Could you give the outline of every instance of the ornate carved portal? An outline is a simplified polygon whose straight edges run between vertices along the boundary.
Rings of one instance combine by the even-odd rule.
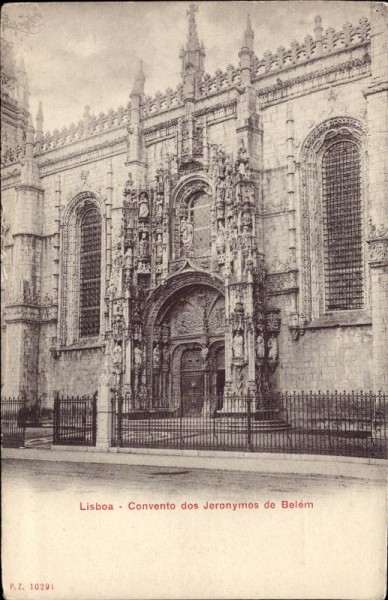
[[[153,359],[150,365],[152,381],[151,386],[153,408],[166,408],[170,411],[180,411],[188,415],[200,414],[210,411],[210,404],[216,396],[223,394],[223,382],[225,369],[223,356],[225,328],[225,310],[224,297],[221,291],[204,284],[192,284],[181,288],[171,295],[161,307],[155,323],[150,334],[149,346]]]
[[[211,404],[217,397],[239,398],[248,395],[257,398],[257,407],[263,407],[267,396],[269,372],[278,364],[278,328],[270,328],[270,314],[265,306],[265,277],[257,211],[260,187],[257,173],[252,170],[244,143],[241,138],[236,159],[217,146],[212,147],[208,168],[200,172],[179,174],[178,178],[167,169],[158,169],[154,187],[135,186],[130,174],[123,191],[122,224],[119,241],[114,251],[106,257],[110,273],[106,296],[108,302],[107,321],[107,339],[116,341],[122,350],[121,356],[117,350],[117,376],[120,358],[122,366],[116,385],[130,398],[133,410],[141,408],[187,414],[206,413],[215,409]]]

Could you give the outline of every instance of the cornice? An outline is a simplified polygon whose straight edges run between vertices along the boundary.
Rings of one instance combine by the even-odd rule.
[[[35,191],[42,193],[44,192],[44,188],[40,186],[32,184],[26,184],[22,182],[15,186],[15,191],[26,191],[37,192]]]
[[[367,98],[367,97],[376,93],[380,93],[386,91],[388,91],[388,82],[386,81],[372,81],[371,85],[365,90],[363,92],[364,97]]]
[[[325,89],[329,86],[344,83],[350,80],[354,80],[366,77],[370,75],[370,56],[355,59],[312,72],[306,73],[300,76],[285,81],[278,79],[276,83],[270,86],[263,88],[257,90],[257,95],[263,107],[286,100],[289,96],[296,97],[309,94],[313,90]],[[295,90],[296,86],[304,85],[302,90]],[[356,72],[360,69],[364,69],[362,73]],[[355,71],[354,76],[351,74]]]
[[[339,55],[348,53],[350,56],[356,50],[364,47],[366,48],[370,46],[370,39],[358,43],[347,47],[336,50],[333,50],[329,53],[312,56],[307,59],[293,63],[283,67],[282,69],[271,70],[267,72],[257,76],[252,79],[252,83],[260,82],[270,78],[271,76],[275,76],[279,77],[293,70],[301,70],[315,63],[325,61],[329,61],[334,58],[338,58]]]
[[[58,167],[62,170],[75,167],[75,162],[77,166],[114,155],[124,153],[126,150],[126,142],[127,136],[121,136],[121,137],[101,143],[91,147],[69,153],[55,158],[44,160],[38,160],[38,162],[42,175],[47,175],[50,171],[50,167]],[[101,155],[97,155],[105,150],[112,150]],[[55,172],[56,169],[52,169],[51,172]]]

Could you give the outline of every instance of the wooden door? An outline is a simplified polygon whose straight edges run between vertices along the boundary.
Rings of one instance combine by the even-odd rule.
[[[202,369],[202,363],[200,350],[188,350],[182,355],[181,368],[181,397],[183,412],[184,415],[189,416],[200,415],[203,407],[204,399],[204,373]]]

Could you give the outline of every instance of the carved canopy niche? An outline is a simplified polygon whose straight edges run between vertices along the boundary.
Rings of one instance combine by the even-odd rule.
[[[208,223],[211,224],[211,210],[212,196],[210,183],[205,176],[191,176],[178,184],[173,192],[174,217],[171,221],[172,233],[171,237],[172,241],[172,260],[175,261],[187,257],[197,258],[199,264],[202,268],[206,268],[210,265],[210,261],[205,259],[206,252],[201,252],[200,244],[201,228],[205,226],[203,215],[204,210],[200,211],[199,204],[208,210]],[[209,242],[209,257],[211,253]],[[204,233],[207,233],[204,228]]]

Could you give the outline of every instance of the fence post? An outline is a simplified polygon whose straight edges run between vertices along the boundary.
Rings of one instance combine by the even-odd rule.
[[[122,446],[122,423],[123,403],[123,399],[122,395],[118,389],[115,393],[115,395],[117,402],[117,446],[120,447]]]
[[[92,401],[92,441],[94,447],[96,445],[97,431],[97,406],[98,392],[96,391],[93,396]]]
[[[183,433],[183,397],[181,397],[179,415],[180,434],[180,439],[182,444],[184,444]]]
[[[247,406],[247,438],[248,450],[252,452],[252,414],[251,409],[252,399],[248,392],[247,400],[246,398]]]
[[[58,413],[60,404],[59,403],[59,392],[55,392],[54,399],[54,404],[53,425],[53,444],[56,444],[58,441],[59,415]]]
[[[116,403],[114,395],[112,395],[111,398],[111,445],[113,446],[117,446],[117,437],[116,433],[117,417],[117,410]]]

